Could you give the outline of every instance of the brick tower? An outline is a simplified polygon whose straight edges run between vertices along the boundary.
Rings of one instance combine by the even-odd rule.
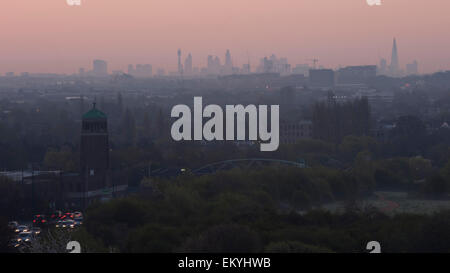
[[[81,188],[85,195],[85,200],[100,199],[106,194],[106,189],[111,188],[109,174],[110,170],[109,145],[107,123],[107,116],[96,108],[96,104],[94,102],[91,110],[90,110],[82,116],[82,125],[80,149],[80,168]]]

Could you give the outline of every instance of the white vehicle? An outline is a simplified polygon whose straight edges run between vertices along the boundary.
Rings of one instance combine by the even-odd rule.
[[[67,220],[63,221],[67,228],[74,228],[76,224],[74,220]]]
[[[32,233],[34,233],[32,234],[36,236],[40,234],[41,232],[41,228],[39,227],[33,227],[31,230]]]
[[[83,224],[83,217],[79,217],[74,219],[75,226],[79,226]]]
[[[33,233],[29,231],[30,232],[23,232],[19,233],[18,238],[18,242],[31,242],[33,239]]]
[[[56,227],[59,228],[74,228],[75,226],[75,221],[71,220],[61,220],[57,222]]]
[[[61,220],[57,221],[57,223],[55,225],[56,228],[62,228],[63,226],[63,222],[65,221],[62,220]]]
[[[82,218],[83,216],[83,214],[81,212],[77,211],[73,213],[75,219],[76,218]]]
[[[29,227],[25,225],[19,225],[15,230],[16,233],[28,232],[29,231]]]
[[[9,243],[9,247],[10,246],[14,248],[18,248],[20,245],[20,241],[17,239],[11,239]]]

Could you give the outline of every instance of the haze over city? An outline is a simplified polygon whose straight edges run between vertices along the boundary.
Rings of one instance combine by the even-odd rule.
[[[26,0],[0,0],[0,253],[87,253],[146,253],[139,256],[127,255],[125,266],[141,261],[146,269],[175,272],[227,271],[287,272],[330,265],[335,272],[339,260],[347,272],[357,253],[450,253],[450,71],[449,0]],[[36,256],[38,262],[29,262],[30,256],[13,263],[10,254],[6,260],[23,272],[23,265],[58,270],[53,257],[47,262],[44,255]],[[120,257],[103,261],[96,255],[88,270],[96,272],[92,264],[118,266]],[[351,253],[348,263],[343,255],[317,257],[302,253]],[[395,258],[403,267],[424,259]],[[63,269],[78,266],[71,257]]]
[[[259,59],[274,53],[279,57],[286,57],[292,65],[308,63],[308,59],[318,58],[321,66],[332,68],[350,65],[378,65],[380,58],[390,59],[393,36],[397,39],[401,68],[415,60],[419,61],[421,73],[430,73],[440,70],[450,69],[450,38],[446,35],[450,20],[446,13],[450,8],[450,2],[443,0],[385,0],[381,6],[370,6],[363,0],[277,0],[216,1],[204,0],[155,0],[149,1],[129,0],[125,1],[83,0],[81,6],[70,6],[63,0],[50,0],[32,1],[19,0],[15,1],[3,1],[0,5],[0,24],[5,27],[0,28],[0,72],[65,73],[76,73],[79,67],[91,68],[93,59],[108,60],[109,70],[126,70],[128,64],[142,63],[152,64],[154,69],[163,68],[169,71],[177,71],[177,48],[183,49],[183,60],[191,52],[194,66],[205,66],[209,55],[217,55],[223,60],[226,49],[231,51],[234,65],[240,66],[250,61],[254,67],[259,63]]]

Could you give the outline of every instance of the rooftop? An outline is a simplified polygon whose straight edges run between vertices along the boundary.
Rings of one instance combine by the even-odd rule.
[[[96,108],[96,103],[93,103],[93,106],[91,110],[86,113],[81,117],[84,119],[105,119],[107,118],[106,114],[97,109]]]

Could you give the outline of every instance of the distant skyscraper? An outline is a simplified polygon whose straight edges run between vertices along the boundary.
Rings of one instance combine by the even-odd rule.
[[[245,74],[249,74],[251,71],[250,64],[243,64],[242,67],[242,73]]]
[[[136,64],[135,76],[140,76],[141,72],[142,72],[143,68],[142,64]]]
[[[181,49],[178,49],[178,53],[177,51],[178,57],[178,74],[181,75],[182,75],[183,71],[183,69],[181,61]]]
[[[214,64],[216,68],[220,71],[221,64],[220,59],[218,56],[215,56],[214,60]]]
[[[160,76],[161,77],[166,75],[166,73],[164,69],[162,68],[158,68],[157,71],[157,76]]]
[[[184,67],[184,71],[186,75],[191,75],[192,73],[192,56],[190,52],[185,60]]]
[[[309,76],[309,72],[310,68],[308,64],[297,64],[292,70],[292,74],[307,76]]]
[[[263,60],[263,73],[273,73],[273,61],[269,59],[266,57],[264,57]]]
[[[148,64],[144,64],[143,68],[143,72],[145,77],[151,77],[152,75],[152,65]]]
[[[207,62],[207,74],[213,75],[217,75],[220,74],[221,70],[221,63],[219,57],[210,55],[208,55]]]
[[[151,77],[152,75],[152,65],[148,64],[138,64],[134,67],[135,66],[131,64],[129,65],[128,66],[128,74],[131,75],[135,77]]]
[[[418,62],[416,61],[412,62],[414,63],[408,64],[406,66],[406,73],[409,75],[417,75],[418,73]]]
[[[282,58],[278,59],[276,55],[274,54],[273,54],[269,57],[265,57],[261,59],[260,60],[260,64],[256,69],[258,73],[278,73],[281,75],[289,75],[291,72],[291,66],[288,62],[287,58]],[[299,73],[297,74],[301,74],[303,73]]]
[[[397,46],[396,40],[394,37],[393,44],[392,53],[391,57],[390,72],[391,76],[398,76],[400,71],[399,66],[399,60]]]
[[[233,67],[231,55],[229,50],[227,50],[225,56],[225,64],[224,68],[225,70],[225,74],[231,74],[232,72]]]
[[[378,74],[382,75],[386,75],[387,71],[387,63],[386,59],[382,58],[381,57],[379,66],[378,70]]]
[[[212,55],[208,55],[207,60],[207,67],[208,73],[211,73],[214,62],[213,57]]]
[[[93,63],[93,75],[96,76],[101,77],[106,76],[108,75],[107,62],[102,60],[94,60]]]
[[[131,64],[129,64],[128,67],[128,73],[129,75],[133,75],[135,71],[134,66]]]

